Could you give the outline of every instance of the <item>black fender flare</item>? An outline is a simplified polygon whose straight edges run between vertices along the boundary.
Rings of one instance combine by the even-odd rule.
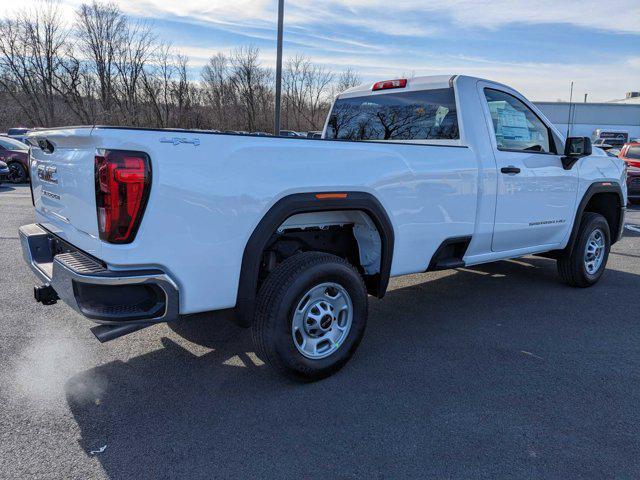
[[[578,206],[569,240],[564,250],[566,252],[570,252],[574,245],[577,237],[580,224],[580,220],[584,212],[587,205],[593,196],[600,193],[613,193],[617,194],[619,201],[619,218],[618,225],[611,225],[611,243],[612,245],[620,239],[624,229],[624,210],[626,210],[623,193],[619,183],[611,181],[601,181],[591,184],[588,188]]]
[[[276,202],[263,217],[255,228],[244,249],[239,281],[235,311],[236,321],[240,326],[247,327],[252,324],[258,287],[258,278],[263,251],[279,226],[289,217],[297,214],[323,211],[358,210],[365,212],[375,224],[381,239],[381,258],[380,273],[372,277],[366,284],[370,294],[382,298],[386,292],[390,276],[394,245],[394,232],[392,224],[383,206],[375,196],[365,192],[347,191],[338,193],[326,192],[298,193],[286,196]]]

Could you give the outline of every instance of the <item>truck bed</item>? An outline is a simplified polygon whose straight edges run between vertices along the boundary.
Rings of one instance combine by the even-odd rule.
[[[426,269],[434,252],[446,237],[472,235],[475,226],[480,162],[472,149],[460,144],[440,144],[420,142],[352,142],[288,138],[178,130],[139,129],[115,127],[73,127],[38,132],[31,137],[31,144],[54,145],[52,154],[34,146],[32,169],[54,167],[57,183],[47,182],[32,171],[34,199],[37,221],[69,243],[102,260],[113,270],[158,267],[169,274],[181,288],[180,312],[191,313],[234,307],[236,300],[241,259],[247,240],[266,211],[284,196],[299,192],[353,190],[374,193],[389,214],[396,237],[392,276]],[[147,208],[135,240],[126,246],[101,242],[98,236],[95,198],[94,159],[99,149],[119,149],[145,152],[151,158],[152,186]]]

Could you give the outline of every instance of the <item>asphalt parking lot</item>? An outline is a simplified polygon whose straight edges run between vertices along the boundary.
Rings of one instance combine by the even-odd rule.
[[[199,317],[179,324],[155,326],[101,346],[89,331],[91,324],[61,303],[47,308],[32,301],[34,278],[22,261],[17,231],[20,225],[34,221],[28,186],[0,188],[0,478],[447,478],[557,478],[630,479],[640,477],[640,325],[638,314],[640,283],[640,227],[640,210],[629,211],[626,237],[613,248],[608,270],[599,285],[582,291],[559,283],[552,260],[533,258],[397,279],[384,301],[371,299],[368,331],[355,357],[338,375],[313,385],[296,385],[275,375],[254,355],[249,333],[219,318]]]

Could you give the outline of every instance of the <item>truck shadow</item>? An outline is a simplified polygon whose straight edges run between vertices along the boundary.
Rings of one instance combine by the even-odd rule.
[[[95,455],[110,478],[370,478],[407,476],[414,478],[471,476],[492,464],[493,472],[508,470],[516,476],[532,473],[510,464],[514,457],[533,468],[537,475],[580,476],[580,472],[609,471],[587,452],[612,447],[621,456],[638,447],[638,439],[630,438],[625,427],[638,420],[637,395],[628,394],[625,384],[637,376],[640,329],[626,314],[626,307],[611,296],[616,290],[639,291],[640,276],[610,269],[599,286],[585,290],[567,288],[557,281],[554,261],[528,257],[522,260],[409,277],[396,281],[384,301],[371,300],[370,319],[364,341],[352,361],[339,374],[316,384],[300,385],[281,379],[255,357],[248,332],[220,319],[197,317],[175,326],[162,341],[163,347],[132,359],[104,364],[73,377],[66,385],[67,401],[80,429],[80,446],[88,453],[105,445],[107,449]],[[609,362],[606,352],[632,352],[632,356],[624,362]],[[566,431],[580,440],[568,443]]]

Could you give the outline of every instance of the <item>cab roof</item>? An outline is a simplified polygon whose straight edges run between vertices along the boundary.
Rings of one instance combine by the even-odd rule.
[[[407,86],[402,88],[373,91],[373,86],[376,82],[362,84],[344,91],[337,96],[340,98],[364,96],[374,94],[382,94],[405,91],[403,92],[448,88],[452,86],[454,81],[464,78],[473,81],[473,80],[484,81],[495,85],[499,85],[511,90],[508,86],[492,81],[476,77],[453,74],[449,75],[418,76],[407,78]],[[394,80],[394,78],[381,79],[377,81]]]

